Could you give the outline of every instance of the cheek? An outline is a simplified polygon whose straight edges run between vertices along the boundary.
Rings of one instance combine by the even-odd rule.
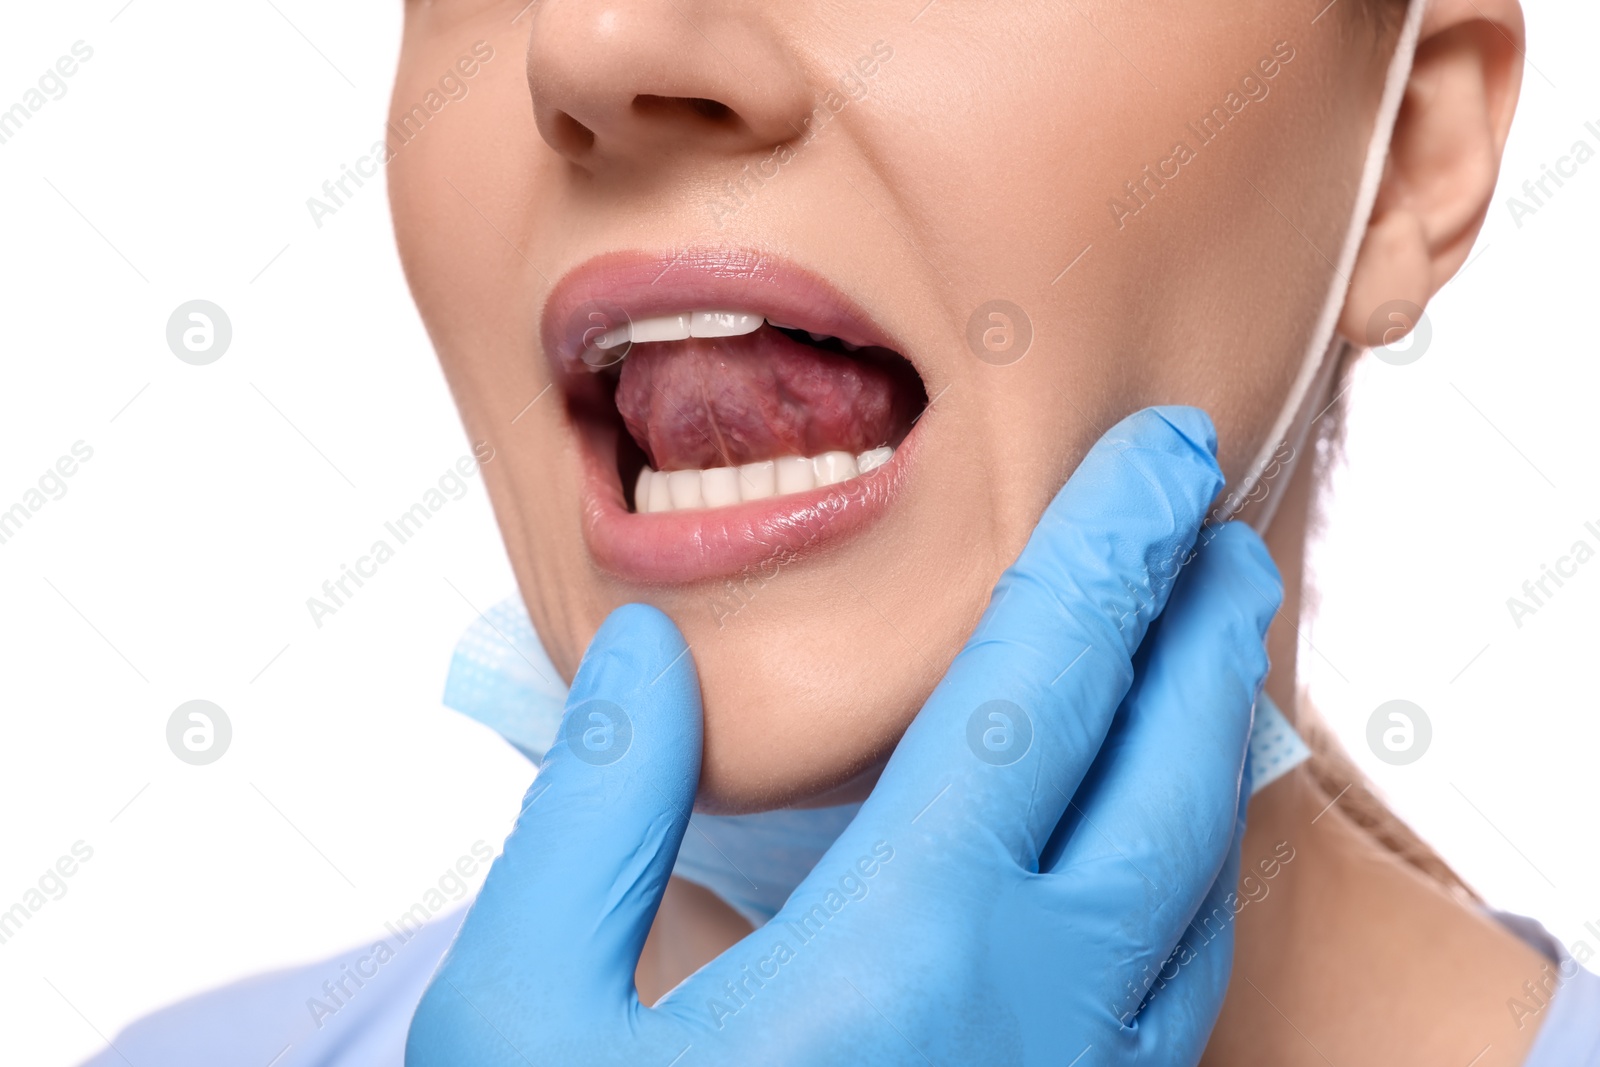
[[[530,240],[526,191],[537,186],[542,161],[536,130],[524,118],[529,105],[518,43],[503,33],[484,43],[493,49],[493,58],[479,64],[463,98],[451,101],[438,91],[438,80],[472,48],[449,38],[411,43],[409,32],[392,98],[386,139],[393,156],[387,168],[392,215],[403,266],[430,330],[473,317],[474,305],[500,299],[519,307],[546,288],[534,255],[522,246]],[[425,103],[431,99],[439,107],[431,113]]]
[[[1218,425],[1223,467],[1237,481],[1257,457],[1292,387],[1333,283],[1375,101],[1369,61],[1354,62],[1331,29],[1315,35],[1299,17],[1242,4],[1184,14],[1131,8],[1089,13],[1117,47],[1022,12],[1004,26],[976,26],[961,54],[919,41],[898,50],[885,91],[861,111],[874,124],[862,140],[881,149],[887,174],[881,196],[912,204],[919,241],[956,298],[953,332],[966,327],[964,314],[999,298],[1021,308],[1034,338],[1027,357],[1000,370],[969,359],[956,368],[955,406],[971,404],[977,421],[1008,428],[1003,440],[991,434],[991,460],[1012,465],[1018,425],[1047,475],[1033,484],[1059,484],[1083,450],[1083,429],[1102,430],[1132,411],[1149,404],[1184,403],[1206,408]],[[1039,492],[1016,498],[1012,515],[1037,514]],[[1252,101],[1240,84],[1250,78],[1268,92]],[[981,43],[1027,39],[1027,49]],[[937,117],[938,137],[926,137],[929,113]],[[1276,74],[1263,82],[1262,61]]]

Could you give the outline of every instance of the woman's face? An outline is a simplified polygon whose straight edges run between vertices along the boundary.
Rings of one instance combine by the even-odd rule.
[[[553,660],[569,679],[598,623],[617,605],[639,600],[661,607],[683,630],[699,670],[707,725],[701,806],[738,811],[848,796],[870,778],[948,665],[1045,506],[1101,431],[1146,404],[1192,403],[1213,415],[1224,469],[1236,483],[1265,444],[1332,281],[1389,52],[1352,1],[1323,14],[1270,0],[1200,0],[1153,6],[1082,0],[1018,3],[660,0],[410,3],[388,135],[390,193],[404,267],[472,439],[494,446],[485,476],[525,601]],[[888,464],[851,480],[805,490],[798,457],[867,451],[897,445]],[[633,344],[606,348],[606,329],[631,326]],[[725,473],[637,476],[643,462],[665,472],[736,468]],[[844,478],[853,468],[838,454],[822,470]]]

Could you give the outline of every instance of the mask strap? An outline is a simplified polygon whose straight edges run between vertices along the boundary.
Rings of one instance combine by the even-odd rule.
[[[1235,518],[1261,482],[1264,472],[1276,462],[1282,445],[1291,445],[1296,457],[1303,446],[1317,412],[1311,406],[1326,398],[1333,373],[1351,343],[1335,334],[1337,322],[1348,292],[1348,280],[1369,223],[1388,157],[1389,146],[1410,77],[1428,0],[1411,0],[1390,64],[1365,161],[1351,221],[1338,261],[1337,272],[1290,393],[1262,448],[1241,484],[1228,494],[1224,519]],[[1249,520],[1260,533],[1266,531],[1282,493],[1269,493]]]

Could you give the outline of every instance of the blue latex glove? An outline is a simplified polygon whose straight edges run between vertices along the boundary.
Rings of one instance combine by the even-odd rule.
[[[411,1023],[408,1067],[747,1064],[1191,1064],[1198,1061],[1221,1004],[1231,966],[1231,900],[1244,821],[1241,785],[1254,699],[1268,667],[1262,638],[1282,595],[1276,570],[1257,536],[1239,523],[1199,531],[1207,507],[1222,485],[1209,418],[1190,407],[1141,411],[1118,424],[1088,454],[1001,580],[977,629],[902,739],[856,819],[774,918],[648,1008],[638,1001],[633,974],[696,797],[702,726],[696,670],[679,632],[659,610],[634,604],[617,609],[597,632],[572,686],[561,738],[545,757],[513,832]],[[1223,932],[1203,944],[1189,922],[1216,909]]]

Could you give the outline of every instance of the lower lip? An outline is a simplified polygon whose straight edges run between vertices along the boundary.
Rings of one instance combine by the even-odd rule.
[[[618,427],[580,426],[584,474],[584,534],[593,559],[604,569],[628,581],[652,584],[684,584],[786,565],[864,530],[887,511],[904,487],[920,421],[884,465],[854,479],[813,490],[717,508],[639,514],[629,511],[622,493],[616,457]]]

